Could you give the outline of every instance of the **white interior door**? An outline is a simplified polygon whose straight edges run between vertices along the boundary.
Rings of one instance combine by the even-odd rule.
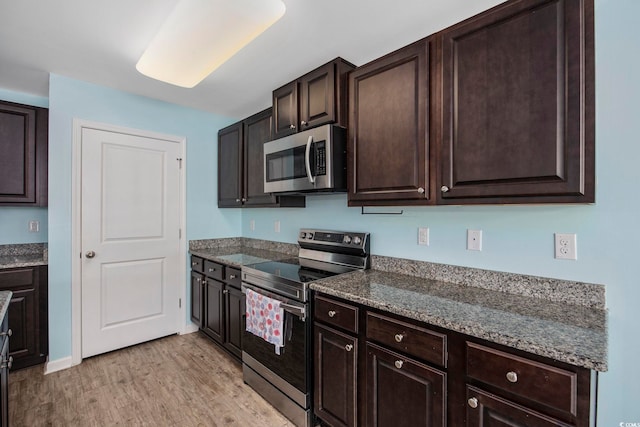
[[[180,205],[180,179],[179,160],[182,146],[175,142],[101,130],[83,128],[81,137],[82,191],[81,197],[82,295],[82,357],[88,357],[178,332],[179,297]]]

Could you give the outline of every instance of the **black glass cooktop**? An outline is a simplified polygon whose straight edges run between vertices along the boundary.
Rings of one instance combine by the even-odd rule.
[[[276,261],[272,261],[253,264],[242,267],[259,271],[269,275],[300,283],[307,283],[350,271],[354,270],[353,269],[326,263],[295,258]]]

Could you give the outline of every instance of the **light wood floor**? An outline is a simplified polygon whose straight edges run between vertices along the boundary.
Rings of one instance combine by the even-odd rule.
[[[84,360],[81,365],[43,376],[43,365],[10,373],[10,425],[15,426],[177,426],[294,426],[242,381],[241,366],[200,333],[169,337]]]

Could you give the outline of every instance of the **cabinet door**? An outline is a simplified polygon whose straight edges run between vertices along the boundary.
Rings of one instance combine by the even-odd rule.
[[[467,386],[467,427],[482,426],[527,427],[569,427],[570,425],[504,399],[471,386]]]
[[[197,272],[191,271],[191,284],[190,288],[191,294],[191,319],[198,327],[202,327],[203,302],[202,298],[203,290],[203,276]]]
[[[224,284],[215,280],[210,278],[204,279],[205,299],[205,307],[204,326],[203,331],[213,339],[221,343],[224,343],[224,324],[225,320],[224,313],[224,296],[223,292]]]
[[[328,123],[332,123],[336,121],[336,65],[333,61],[299,78],[300,96],[300,119],[299,128],[301,131],[309,128]]]
[[[241,348],[242,337],[245,327],[244,321],[245,311],[245,298],[241,291],[233,287],[227,285],[225,289],[225,316],[226,338],[225,346],[228,350],[239,358],[242,358],[242,346]]]
[[[367,420],[366,425],[384,427],[403,427],[436,426],[444,427],[446,423],[446,374],[440,371],[375,345],[367,343],[366,385],[367,395]]]
[[[244,121],[244,193],[246,200],[244,204],[254,206],[262,206],[275,205],[277,201],[276,197],[264,192],[264,143],[271,139],[272,117],[271,108],[248,118]]]
[[[429,80],[428,61],[430,41],[422,40],[354,70],[349,76],[349,143],[348,147],[349,165],[349,188],[348,201],[350,206],[385,204],[427,204],[429,196],[429,142],[427,132],[427,101],[429,96],[428,85]]]
[[[298,131],[298,82],[294,81],[280,88],[273,91],[273,126],[274,124],[273,135],[274,139],[293,134]]]
[[[333,426],[357,426],[357,363],[358,357],[357,338],[353,337],[315,323],[314,327],[315,347],[314,368],[315,374],[314,411],[317,416]]]
[[[520,0],[507,3],[443,32],[442,38],[443,88],[443,128],[441,160],[441,177],[438,191],[442,203],[454,203],[589,202],[594,202],[594,97],[593,9],[592,2],[580,0]]]
[[[241,207],[243,195],[242,192],[242,182],[243,154],[242,150],[243,142],[243,124],[240,122],[219,131],[218,136],[218,207]]]

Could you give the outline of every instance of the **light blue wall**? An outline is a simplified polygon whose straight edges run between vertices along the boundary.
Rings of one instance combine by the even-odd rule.
[[[54,361],[71,355],[71,250],[72,136],[74,118],[186,137],[187,229],[187,240],[204,238],[238,236],[241,231],[240,216],[236,210],[217,210],[217,130],[232,121],[227,118],[87,83],[56,75],[51,75],[49,101],[49,206],[48,210],[49,230],[49,325],[50,347],[49,360]]]
[[[640,287],[637,243],[640,239],[640,200],[637,189],[640,178],[640,125],[640,86],[637,79],[640,75],[639,38],[637,31],[640,3],[636,0],[596,0],[597,174],[597,204],[581,206],[483,206],[406,208],[403,216],[360,215],[360,209],[346,207],[346,196],[318,196],[307,199],[307,206],[302,215],[300,210],[242,210],[242,236],[294,242],[300,227],[361,230],[372,232],[372,253],[443,263],[605,284],[609,318],[609,371],[599,376],[598,426],[618,426],[621,422],[640,423],[640,365],[637,361],[640,353],[640,310]],[[577,233],[578,261],[557,260],[553,258],[553,232]],[[467,228],[483,230],[483,252],[474,252],[465,250]],[[417,246],[418,226],[429,226],[431,233],[431,246]],[[276,220],[281,220],[281,233],[272,232]],[[255,231],[250,231],[252,218],[256,225]]]
[[[0,244],[30,243],[47,242],[47,209],[34,207],[0,207]],[[0,100],[48,108],[48,99],[43,97],[11,91],[0,88]],[[28,232],[28,224],[30,220],[36,220],[40,222],[40,232]]]

